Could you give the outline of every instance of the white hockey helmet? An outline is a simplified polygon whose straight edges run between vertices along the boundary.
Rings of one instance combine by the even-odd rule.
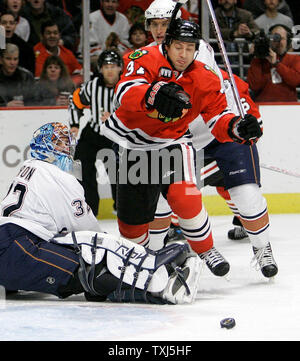
[[[149,26],[151,18],[152,19],[156,19],[171,18],[173,10],[176,4],[177,3],[172,0],[154,0],[146,10],[145,13],[145,29],[149,31]],[[179,10],[175,18],[179,18],[181,15],[181,11]]]

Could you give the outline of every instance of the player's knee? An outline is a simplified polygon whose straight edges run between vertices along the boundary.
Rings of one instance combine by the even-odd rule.
[[[232,200],[235,204],[237,206],[238,210],[241,215],[250,216],[256,215],[266,210],[267,208],[267,204],[266,200],[263,196],[259,187],[257,184],[246,184],[228,189]]]
[[[167,195],[167,199],[174,213],[180,217],[186,219],[194,217],[200,213],[202,208],[202,196],[200,191],[199,191],[194,183],[182,182],[170,184]]]

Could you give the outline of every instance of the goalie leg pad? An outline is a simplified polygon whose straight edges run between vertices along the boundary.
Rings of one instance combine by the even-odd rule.
[[[175,304],[179,304],[192,303],[196,297],[199,284],[199,279],[201,272],[201,261],[198,256],[194,255],[195,256],[188,257],[183,266],[175,268],[173,273],[169,279],[167,286],[161,294],[162,298],[170,303]]]
[[[191,250],[188,244],[180,241],[171,243],[163,249],[157,252],[148,250],[141,246],[120,237],[99,232],[97,233],[86,231],[74,232],[63,237],[56,238],[56,241],[63,244],[72,244],[79,256],[80,260],[80,280],[86,292],[94,296],[104,296],[101,287],[101,282],[94,282],[107,272],[117,279],[119,283],[115,286],[116,297],[119,301],[123,301],[122,296],[122,291],[129,288],[132,300],[134,300],[136,293],[136,289],[142,292],[144,300],[148,302],[147,294],[152,293],[159,293],[163,291],[168,284],[170,272],[169,271],[177,268],[177,270],[185,264],[187,257],[190,257]]]

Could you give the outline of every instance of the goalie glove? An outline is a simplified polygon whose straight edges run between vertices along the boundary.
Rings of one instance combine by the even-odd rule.
[[[243,144],[252,144],[256,142],[261,137],[263,133],[261,128],[258,122],[257,118],[250,114],[246,114],[243,119],[239,116],[233,117],[229,123],[229,127],[228,132],[229,135],[235,142]]]
[[[188,109],[192,107],[192,105],[189,100],[190,100],[190,95],[185,92],[183,88],[179,85],[173,82],[168,83],[163,81],[153,82],[147,91],[145,96],[146,102],[146,106],[149,108],[154,108],[163,116],[170,119],[177,118],[182,116],[183,109]],[[166,122],[166,121],[163,117],[161,121]]]

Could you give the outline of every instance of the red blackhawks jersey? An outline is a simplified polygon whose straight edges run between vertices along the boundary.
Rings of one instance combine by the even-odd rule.
[[[220,90],[220,80],[214,71],[209,66],[195,60],[184,73],[173,70],[163,53],[161,45],[142,48],[125,56],[125,65],[123,74],[115,89],[116,110],[101,127],[101,133],[124,148],[149,150],[162,148],[172,143],[184,143],[192,137],[189,131],[189,124],[200,114],[215,137],[221,142],[232,141],[227,132],[229,122],[235,114],[227,106],[226,95]],[[158,113],[156,109],[146,107],[145,96],[148,89],[154,81],[174,82],[182,86],[185,92],[190,95],[191,109],[184,109],[182,116],[165,123],[162,115]]]
[[[190,130],[193,136],[193,145],[197,150],[202,149],[212,141],[216,138],[213,135],[210,131],[209,127],[204,123],[201,114],[190,124]],[[249,91],[249,87],[247,83],[240,78],[238,76],[234,75],[236,86],[239,93],[240,101],[245,113],[251,114],[257,118],[259,123],[262,129],[262,121],[261,116],[258,109],[256,105],[251,98]],[[223,88],[224,88],[228,106],[237,115],[239,115],[239,110],[236,104],[230,82],[228,73],[220,69],[223,79]]]

